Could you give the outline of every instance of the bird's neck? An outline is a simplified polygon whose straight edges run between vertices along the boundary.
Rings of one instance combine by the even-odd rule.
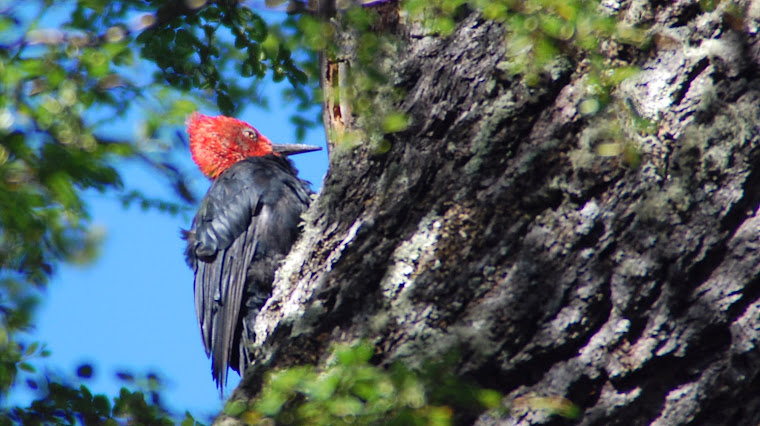
[[[253,155],[237,154],[225,157],[217,158],[215,162],[206,163],[204,167],[199,164],[199,167],[204,174],[214,180],[235,164],[246,159],[259,158],[265,158],[278,161],[293,168],[288,158],[271,152],[262,155]]]

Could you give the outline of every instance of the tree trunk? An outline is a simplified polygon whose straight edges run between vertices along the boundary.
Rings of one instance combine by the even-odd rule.
[[[581,424],[757,424],[760,419],[760,217],[756,214],[760,200],[760,104],[758,22],[760,7],[755,1],[741,18],[725,2],[709,13],[695,2],[651,3],[635,0],[617,5],[628,23],[649,25],[656,43],[648,53],[610,45],[609,60],[630,61],[643,71],[618,86],[607,112],[584,116],[581,106],[588,96],[586,66],[559,66],[534,87],[499,70],[506,59],[504,27],[468,10],[459,15],[455,32],[447,37],[427,34],[414,23],[392,20],[384,28],[402,39],[390,82],[406,91],[398,109],[409,115],[411,125],[402,132],[386,135],[392,148],[381,154],[367,142],[352,150],[332,149],[330,168],[321,192],[307,215],[305,233],[281,269],[271,298],[259,316],[255,361],[233,398],[252,397],[267,369],[319,361],[330,343],[365,338],[376,344],[380,362],[400,360],[412,365],[457,348],[461,354],[456,373],[515,398],[527,395],[561,396],[580,406],[583,414],[574,422],[515,404],[510,417],[498,419],[487,413],[476,420],[477,425],[570,422]],[[636,132],[631,122],[643,117],[659,124],[653,133]],[[601,156],[602,146],[623,146],[620,156]]]

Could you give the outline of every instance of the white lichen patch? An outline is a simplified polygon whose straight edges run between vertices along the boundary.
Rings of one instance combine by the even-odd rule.
[[[579,218],[575,231],[578,235],[587,235],[593,227],[600,212],[599,207],[595,200],[592,199],[587,202],[579,212]]]
[[[308,331],[324,312],[324,308],[319,302],[307,303],[313,296],[315,289],[320,288],[326,278],[325,270],[329,271],[332,267],[341,257],[344,250],[351,244],[363,223],[360,218],[346,232],[338,246],[331,252],[323,266],[322,270],[307,274],[296,281],[291,281],[291,277],[302,269],[307,254],[313,250],[313,245],[318,242],[323,230],[318,227],[307,227],[301,237],[276,273],[272,295],[260,312],[254,327],[257,345],[265,341],[274,328],[283,324],[290,324],[292,328],[292,334],[297,335]]]
[[[441,232],[442,224],[441,218],[437,215],[430,213],[421,219],[418,225],[417,230],[411,238],[399,245],[391,256],[390,265],[386,274],[381,281],[380,286],[384,298],[389,304],[390,308],[389,313],[398,324],[403,324],[413,316],[426,315],[425,311],[418,313],[420,310],[415,307],[408,296],[414,287],[415,282],[414,275],[420,264],[429,263],[424,261],[430,260],[434,255],[435,248]]]
[[[692,382],[683,385],[669,392],[665,399],[665,406],[660,416],[651,423],[654,426],[663,426],[677,424],[683,424],[693,420],[697,412],[699,399],[700,383]]]
[[[630,327],[630,320],[623,318],[618,318],[608,322],[593,335],[586,346],[580,350],[579,356],[579,360],[585,364],[595,368],[608,362],[605,358],[605,349],[610,346],[617,344],[622,337],[627,333]]]

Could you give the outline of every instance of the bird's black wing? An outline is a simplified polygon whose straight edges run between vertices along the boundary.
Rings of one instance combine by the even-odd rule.
[[[196,311],[206,353],[212,358],[212,373],[220,388],[225,384],[228,365],[242,374],[250,361],[247,348],[253,337],[253,319],[270,293],[273,274],[281,258],[286,255],[298,234],[300,216],[308,206],[311,193],[306,182],[300,180],[287,158],[268,156],[249,158],[237,163],[221,174],[213,183],[203,200],[190,230],[185,234],[188,244],[186,252],[187,261],[196,273],[194,285]]]

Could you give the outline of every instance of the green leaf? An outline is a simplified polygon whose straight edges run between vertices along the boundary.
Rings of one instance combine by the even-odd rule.
[[[358,398],[351,396],[345,396],[341,397],[335,397],[326,402],[330,413],[339,417],[354,416],[361,414],[363,410],[364,405]]]
[[[241,64],[241,76],[246,77],[250,77],[254,75],[254,68],[250,62],[246,61]]]
[[[110,414],[111,408],[109,400],[106,396],[102,395],[97,395],[93,398],[92,403],[93,407],[99,414],[104,416]]]
[[[223,93],[219,93],[217,97],[217,104],[221,112],[226,115],[233,115],[234,109],[234,105],[231,98],[227,95]]]
[[[121,380],[127,382],[132,382],[136,379],[133,377],[135,376],[130,373],[124,371],[120,371],[116,373],[116,377]]]
[[[242,34],[239,34],[235,37],[234,46],[239,49],[243,49],[248,46],[248,41],[246,37]]]
[[[32,342],[26,349],[24,353],[24,357],[29,357],[33,355],[39,347],[39,342]]]
[[[249,37],[258,42],[262,42],[267,38],[269,34],[268,27],[265,21],[258,15],[254,15],[248,22],[248,31]]]
[[[278,38],[270,34],[260,43],[262,49],[265,54],[267,58],[276,58],[279,52],[280,44]]]
[[[195,46],[197,39],[191,32],[183,28],[177,30],[175,37],[175,43],[182,46],[191,47]]]
[[[402,131],[406,129],[409,125],[409,121],[408,117],[404,114],[399,112],[395,112],[388,115],[385,119],[383,123],[383,130],[387,133],[393,133]]]
[[[229,416],[235,417],[239,417],[248,407],[246,402],[242,400],[234,400],[232,401],[228,401],[225,405],[223,409],[223,413]]]
[[[286,395],[280,392],[270,390],[262,393],[255,403],[256,410],[267,416],[274,416],[278,414],[288,399]]]
[[[93,374],[93,369],[92,365],[88,364],[83,364],[78,367],[77,368],[76,373],[78,377],[83,378],[91,378]]]
[[[21,362],[17,364],[17,365],[20,370],[30,373],[35,373],[36,369],[30,364],[26,362]]]
[[[36,59],[28,59],[20,61],[19,65],[21,70],[25,73],[27,77],[36,77],[44,74],[46,69],[45,65],[42,60]]]
[[[201,16],[210,22],[219,22],[222,16],[222,11],[216,6],[210,6],[203,9],[203,12],[201,12]]]
[[[502,401],[503,395],[499,392],[494,390],[486,389],[482,389],[477,391],[477,398],[478,402],[486,408],[491,409],[499,407],[502,405]]]

